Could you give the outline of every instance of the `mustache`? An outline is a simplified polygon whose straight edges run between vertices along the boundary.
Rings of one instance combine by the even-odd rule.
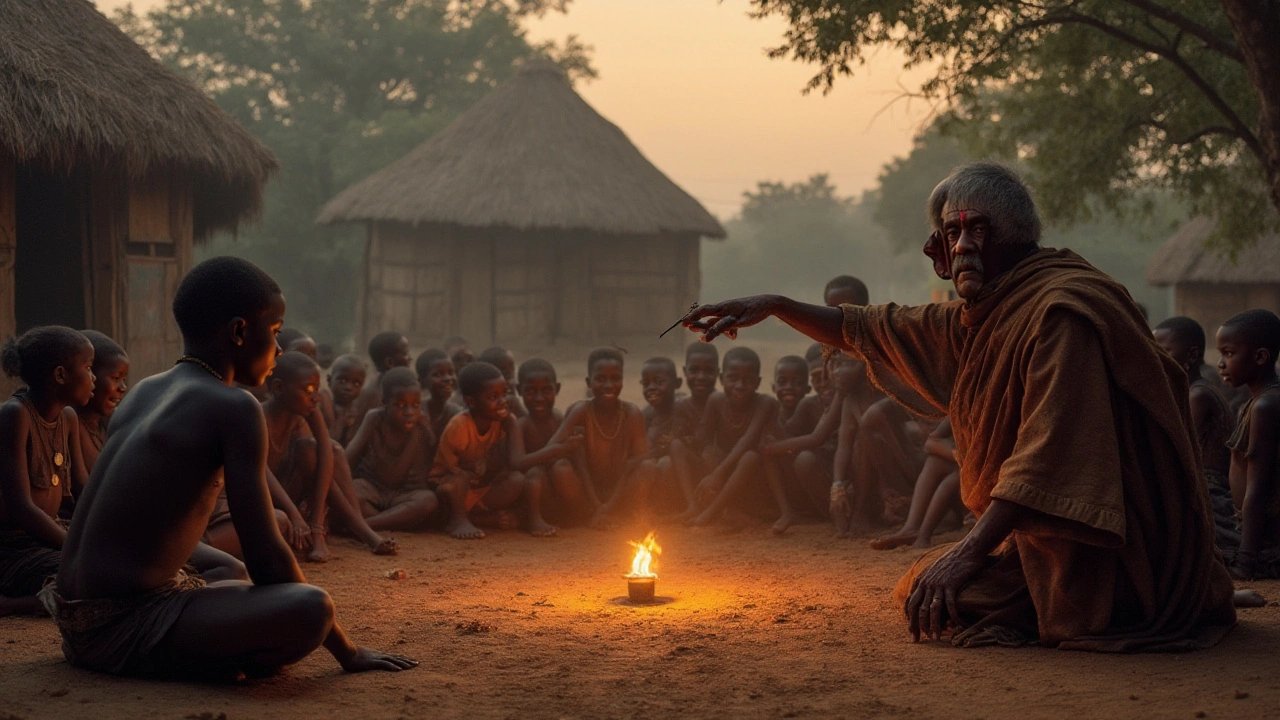
[[[980,257],[969,255],[961,255],[954,258],[951,265],[951,271],[952,277],[956,277],[961,273],[967,271],[973,271],[985,276],[985,268]]]

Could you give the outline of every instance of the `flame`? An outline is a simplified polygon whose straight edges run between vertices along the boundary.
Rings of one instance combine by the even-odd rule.
[[[657,577],[652,568],[655,556],[661,554],[661,547],[656,543],[653,532],[650,532],[642,542],[628,542],[637,550],[632,562],[631,571],[626,577]]]

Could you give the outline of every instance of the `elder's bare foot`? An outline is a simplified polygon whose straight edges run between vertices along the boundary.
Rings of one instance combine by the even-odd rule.
[[[1253,608],[1266,606],[1267,600],[1260,594],[1252,590],[1235,590],[1233,597],[1233,603],[1236,608]]]
[[[383,556],[393,556],[398,554],[399,548],[398,542],[392,538],[383,539],[379,537],[379,542],[372,546],[371,550],[374,555]]]
[[[471,523],[469,519],[463,518],[453,522],[446,528],[446,532],[455,539],[465,540],[472,539],[480,539],[485,537],[485,533]]]

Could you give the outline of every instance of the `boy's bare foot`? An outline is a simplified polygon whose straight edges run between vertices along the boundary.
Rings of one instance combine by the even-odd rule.
[[[455,539],[465,540],[472,539],[481,539],[485,537],[485,533],[474,525],[466,517],[453,522],[446,528],[446,532]]]
[[[519,527],[519,518],[515,513],[505,510],[500,510],[495,513],[494,521],[497,529],[506,531],[515,529]]]
[[[705,511],[688,522],[689,525],[695,527],[705,527],[711,524],[714,520],[715,516],[709,512]]]
[[[325,533],[321,530],[312,529],[312,541],[311,548],[306,556],[307,562],[318,563],[327,563],[331,557],[325,540]]]
[[[556,526],[552,525],[541,519],[538,519],[531,522],[528,529],[529,534],[535,537],[549,537],[557,535],[558,529]]]
[[[787,512],[782,514],[772,527],[771,531],[774,536],[779,536],[785,533],[790,526],[794,524],[795,519],[791,512]]]
[[[398,555],[399,547],[398,542],[392,538],[386,538],[371,547],[372,553],[378,556],[391,556]]]
[[[607,513],[600,509],[594,513],[588,524],[589,528],[600,530],[609,530],[615,527],[614,523],[610,519]]]
[[[913,548],[918,549],[930,549],[935,545],[932,541],[932,536],[920,535],[912,545]]]
[[[876,550],[889,550],[909,545],[917,541],[919,532],[904,529],[897,532],[876,538],[870,541],[870,548]]]
[[[1252,608],[1265,606],[1267,602],[1265,598],[1254,590],[1235,590],[1233,598],[1233,603],[1236,608]]]

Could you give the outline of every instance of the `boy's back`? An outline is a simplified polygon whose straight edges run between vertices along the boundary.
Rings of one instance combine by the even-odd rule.
[[[264,446],[263,441],[251,442],[251,435],[265,432],[260,404],[248,393],[222,384],[201,369],[187,364],[143,381],[124,398],[112,421],[112,435],[105,445],[69,531],[57,585],[66,599],[132,596],[158,587],[169,581],[186,562],[199,541],[222,486],[223,463],[254,462],[243,456],[243,447]],[[84,537],[92,538],[92,545],[81,542]],[[139,522],[140,517],[158,522]]]

